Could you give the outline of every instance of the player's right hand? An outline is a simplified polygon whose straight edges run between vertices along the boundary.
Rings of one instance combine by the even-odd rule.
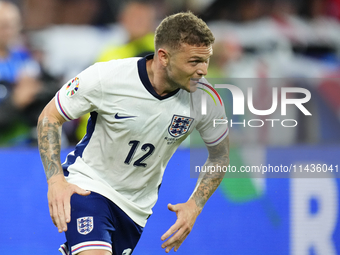
[[[69,223],[71,219],[71,209],[70,202],[71,196],[75,193],[85,196],[89,195],[91,191],[87,191],[73,184],[68,183],[63,175],[56,175],[51,177],[48,181],[48,199],[50,215],[54,224],[58,229],[60,233],[64,231],[65,233],[67,230],[67,223]]]

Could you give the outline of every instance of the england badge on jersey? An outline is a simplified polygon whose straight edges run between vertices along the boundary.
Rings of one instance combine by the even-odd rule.
[[[193,118],[176,115],[173,115],[173,117],[170,125],[168,129],[170,135],[174,137],[179,137],[187,133],[194,119]]]
[[[90,217],[86,217],[78,218],[77,221],[77,229],[79,233],[85,235],[89,233],[93,230],[93,217],[88,216]]]

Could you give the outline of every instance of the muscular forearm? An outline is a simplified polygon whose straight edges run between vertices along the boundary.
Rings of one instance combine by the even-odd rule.
[[[210,173],[212,172],[208,172],[206,173],[201,173],[201,174],[197,182],[195,190],[190,198],[194,200],[197,206],[200,210],[202,210],[205,204],[213,193],[214,193],[217,188],[223,179],[223,178],[225,174],[224,172],[218,172]],[[216,164],[212,164],[206,163],[205,166],[211,166]]]
[[[44,116],[40,116],[38,123],[37,129],[38,135],[38,144],[41,158],[44,168],[47,180],[54,176],[59,175],[63,173],[61,166],[60,158],[61,138],[61,123],[56,119],[50,117]]]
[[[58,112],[55,105],[55,99],[53,99],[44,109],[39,118],[37,130],[38,132],[38,144],[41,157],[47,178],[48,186],[48,196],[50,215],[59,232],[67,231],[67,225],[70,221],[71,214],[70,201],[71,196],[75,193],[86,196],[91,193],[82,189],[77,186],[67,182],[63,174],[60,159],[61,137],[61,127],[65,120]]]
[[[166,252],[169,252],[174,246],[176,251],[190,232],[195,222],[198,215],[199,215],[207,201],[217,188],[221,182],[224,176],[224,172],[210,172],[208,171],[199,176],[195,189],[188,201],[186,203],[174,205],[169,204],[168,209],[177,213],[177,221],[161,238],[162,241],[169,239],[162,244],[162,248],[166,248]],[[210,166],[228,166],[229,164],[229,139],[228,136],[216,146],[208,147],[209,155],[207,162],[205,164],[207,170]]]
[[[207,201],[210,197],[215,191],[223,179],[225,174],[222,170],[221,172],[217,171],[212,171],[214,172],[209,171],[210,167],[214,165],[213,169],[218,169],[217,165],[218,167],[229,166],[229,141],[228,137],[218,145],[211,148],[209,148],[209,157],[207,161],[204,165],[204,169],[209,169],[205,172],[201,172],[197,182],[196,187],[190,199],[194,200],[196,205],[199,209],[201,211]]]

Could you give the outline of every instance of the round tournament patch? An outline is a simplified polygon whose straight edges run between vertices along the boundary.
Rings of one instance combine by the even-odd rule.
[[[78,90],[79,88],[79,79],[80,78],[76,77],[67,85],[66,90],[66,95],[69,97],[73,96]]]

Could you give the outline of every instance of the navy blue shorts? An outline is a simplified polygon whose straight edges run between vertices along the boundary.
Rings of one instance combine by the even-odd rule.
[[[94,249],[102,249],[110,251],[114,255],[130,255],[134,249],[142,233],[143,228],[137,224],[129,217],[116,205],[112,201],[97,193],[91,192],[91,194],[87,196],[81,196],[75,193],[71,198],[71,221],[68,225],[68,231],[65,233],[67,242],[60,247],[59,251],[65,255],[75,255],[82,251]]]

